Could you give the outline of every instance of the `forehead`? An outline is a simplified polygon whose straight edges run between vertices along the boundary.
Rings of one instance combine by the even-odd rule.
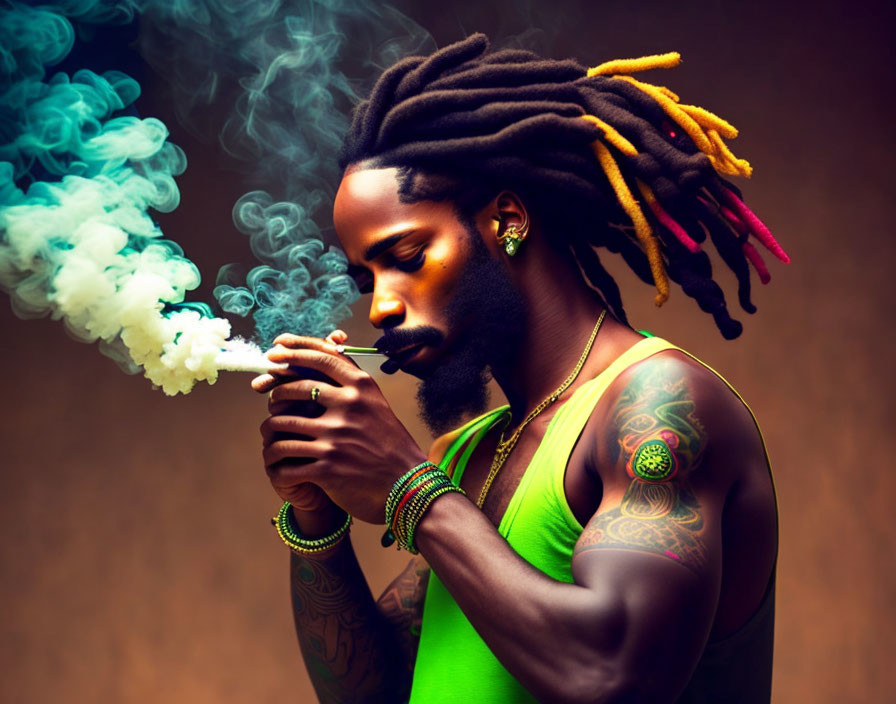
[[[394,168],[366,169],[355,167],[349,167],[342,179],[334,203],[334,223],[338,230],[351,229],[358,224],[366,221],[386,219],[390,215],[394,216],[403,204],[399,199],[398,190],[399,184],[397,178],[398,170]]]
[[[446,218],[454,218],[453,206],[448,202],[420,201],[412,203],[402,203],[399,197],[398,168],[376,168],[366,169],[355,167],[347,170],[341,182],[335,198],[333,217],[336,230],[343,247],[350,259],[356,262],[360,261],[362,252],[374,242],[397,232],[424,228]]]

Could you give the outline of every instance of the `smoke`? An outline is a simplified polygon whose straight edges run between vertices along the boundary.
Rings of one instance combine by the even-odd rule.
[[[47,315],[63,320],[73,336],[85,341],[102,340],[102,350],[135,368],[142,365],[147,376],[167,393],[189,390],[197,379],[215,380],[216,370],[208,361],[216,356],[229,334],[228,321],[210,318],[188,308],[178,308],[187,291],[199,285],[199,273],[175,244],[165,241],[147,211],[151,208],[164,212],[176,207],[180,198],[174,179],[187,165],[180,149],[166,142],[167,128],[157,120],[118,115],[139,96],[139,85],[124,74],[112,71],[101,75],[83,69],[70,77],[60,72],[45,80],[45,67],[61,61],[74,45],[74,30],[67,18],[48,9],[15,5],[0,14],[0,59],[3,144],[0,155],[0,286],[10,294],[14,312],[25,318]],[[71,8],[83,21],[112,19],[109,8],[95,2]],[[34,181],[37,172],[56,181]],[[115,18],[127,21],[127,12]],[[30,182],[24,190],[17,184]]]
[[[167,394],[187,393],[198,380],[213,383],[222,368],[264,368],[266,361],[258,349],[242,341],[229,341],[231,324],[202,303],[185,303],[186,293],[199,286],[200,274],[175,243],[165,240],[149,212],[169,212],[181,199],[174,178],[187,167],[184,152],[167,141],[168,129],[159,120],[131,115],[141,87],[120,71],[47,74],[47,68],[65,59],[75,43],[75,30],[98,24],[130,22],[141,11],[146,19],[141,47],[148,60],[171,79],[179,118],[191,126],[196,106],[234,99],[237,107],[220,128],[220,141],[229,155],[251,164],[252,177],[290,200],[277,201],[265,191],[248,192],[234,207],[235,226],[249,236],[251,249],[262,262],[240,284],[232,267],[225,267],[215,292],[225,311],[254,317],[262,345],[284,330],[323,337],[337,325],[358,295],[339,250],[325,247],[316,219],[336,186],[336,155],[350,108],[364,83],[347,79],[339,65],[345,61],[346,29],[353,27],[362,58],[354,64],[372,76],[412,46],[386,41],[397,32],[420,46],[427,36],[397,12],[374,3],[313,0],[286,5],[278,0],[69,0],[35,7],[14,3],[0,12],[0,286],[10,294],[13,310],[24,319],[48,315],[61,320],[76,338],[93,343],[132,373],[140,370]],[[165,42],[151,42],[152,33],[165,37]]]
[[[299,331],[303,334],[324,336],[334,329],[338,321],[351,315],[349,305],[358,298],[357,288],[352,279],[344,274],[347,264],[345,253],[334,247],[327,249],[320,238],[315,222],[299,204],[288,202],[274,203],[267,193],[259,191],[246,194],[236,204],[233,217],[238,228],[250,237],[254,254],[261,260],[269,263],[254,268],[247,276],[247,288],[220,284],[213,293],[227,312],[246,315],[254,305],[257,334],[268,343],[279,333],[285,331]],[[219,281],[228,276],[229,270],[226,266],[219,275]]]
[[[146,4],[140,42],[141,53],[156,70],[167,78],[177,109],[177,118],[196,135],[217,134],[221,146],[262,189],[245,194],[234,207],[234,225],[249,237],[251,251],[263,263],[243,277],[233,264],[221,268],[214,293],[221,307],[230,314],[254,316],[257,341],[266,347],[283,330],[324,337],[351,313],[349,306],[360,296],[352,280],[345,275],[345,257],[338,249],[324,246],[320,223],[329,221],[329,209],[338,182],[337,157],[353,108],[380,71],[406,54],[431,52],[436,46],[427,31],[390,6],[367,0],[220,1],[204,0],[177,0]],[[234,104],[219,125],[209,105]]]

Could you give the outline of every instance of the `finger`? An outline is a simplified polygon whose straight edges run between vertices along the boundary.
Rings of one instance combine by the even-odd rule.
[[[348,334],[344,331],[340,329],[336,329],[329,334],[325,340],[335,345],[342,344],[346,342],[348,338]]]
[[[328,429],[327,425],[318,419],[310,418],[303,416],[285,415],[273,415],[269,417],[261,424],[260,429],[264,446],[268,446],[282,439],[289,439],[314,440],[318,438]],[[283,435],[296,436],[303,436],[299,438],[284,438]]]
[[[300,460],[309,458],[319,460],[326,454],[326,444],[320,441],[308,440],[284,439],[272,443],[263,449],[262,455],[265,466],[269,472],[274,471],[273,465],[286,460]],[[307,476],[304,481],[313,481],[313,476]],[[312,466],[310,463],[303,466]]]
[[[344,387],[339,387],[320,381],[308,379],[303,379],[282,383],[271,390],[268,405],[286,401],[314,401],[326,407],[331,407],[339,404],[344,401],[344,394],[339,390]]]
[[[335,344],[331,343],[324,339],[306,336],[301,336],[288,333],[283,333],[273,340],[273,346],[280,346],[292,349],[313,349],[322,352],[327,352],[331,354],[336,354]]]
[[[257,392],[261,393],[265,393],[278,385],[300,377],[300,374],[294,369],[287,369],[283,370],[276,370],[269,373],[263,374],[253,379],[250,383],[251,387]]]
[[[268,391],[276,385],[277,379],[272,375],[267,373],[258,376],[251,380],[250,385],[253,390],[259,393],[264,393]]]
[[[291,349],[283,347],[276,347],[267,352],[267,358],[274,362],[288,364],[292,367],[301,367],[316,370],[341,385],[347,385],[356,382],[362,372],[346,357],[336,354],[329,354],[310,349]]]
[[[309,476],[311,472],[308,465],[314,464],[318,460],[305,460],[301,461],[293,460],[283,460],[266,468],[266,472],[273,488],[277,490],[278,488],[288,490],[290,494],[298,486],[303,484],[310,485]]]

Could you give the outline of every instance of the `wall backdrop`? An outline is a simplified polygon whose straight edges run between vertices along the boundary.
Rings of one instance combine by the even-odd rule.
[[[593,65],[607,59],[678,50],[686,61],[660,79],[681,95],[730,119],[742,132],[732,147],[756,167],[744,195],[793,257],[791,266],[772,265],[773,283],[754,292],[759,311],[736,342],[723,342],[710,319],[680,292],[658,313],[649,290],[623,268],[616,268],[631,320],[689,349],[726,375],[752,405],[765,432],[777,478],[781,523],[773,701],[826,703],[882,701],[896,689],[892,653],[896,645],[896,523],[892,516],[896,471],[890,437],[894,415],[893,193],[894,4],[887,2],[701,2],[599,2],[534,4],[534,16],[550,26],[546,44],[555,56],[571,55]],[[0,365],[0,700],[12,703],[225,703],[311,701],[312,692],[299,657],[290,614],[286,552],[268,521],[279,504],[263,473],[257,427],[265,415],[265,400],[249,390],[249,376],[233,374],[178,399],[165,397],[140,377],[125,376],[93,347],[71,341],[57,322],[17,320],[2,301]],[[202,144],[174,128],[173,140],[185,148],[191,165],[180,180],[184,205],[162,221],[168,235],[182,244],[207,279],[195,299],[207,301],[218,265],[245,256],[246,243],[229,222],[232,203],[243,191]],[[441,3],[439,8],[406,2],[400,6],[445,44],[471,31],[525,30],[530,18],[520,4]],[[354,542],[376,593],[404,563],[407,556],[378,547],[379,528],[356,524]],[[422,445],[430,440],[415,414],[413,380],[383,377],[382,388]],[[164,86],[149,70],[141,113],[168,117]],[[372,342],[363,299],[348,327],[356,341]]]

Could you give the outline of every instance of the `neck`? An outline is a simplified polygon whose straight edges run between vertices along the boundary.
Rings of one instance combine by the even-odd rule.
[[[585,349],[603,307],[593,294],[571,276],[580,276],[579,271],[571,272],[565,266],[536,266],[532,264],[519,278],[527,284],[519,286],[527,304],[528,324],[522,341],[524,353],[517,355],[503,366],[492,368],[493,376],[509,402],[514,424],[518,423],[537,405],[556,390],[574,369]],[[589,376],[588,371],[601,340],[606,336],[602,334],[594,344],[587,360],[572,388]],[[604,325],[611,327],[605,319]]]

